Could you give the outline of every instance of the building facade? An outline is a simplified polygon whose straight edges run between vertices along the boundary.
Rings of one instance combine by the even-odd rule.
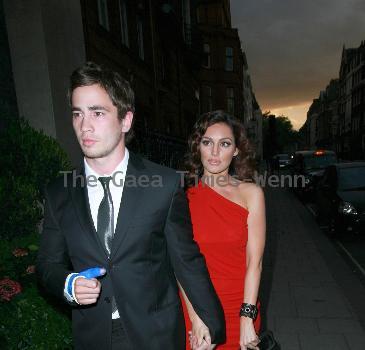
[[[223,109],[243,120],[245,119],[244,84],[244,58],[237,29],[232,28],[229,1],[203,0],[51,0],[3,0],[5,21],[7,30],[16,99],[19,115],[29,120],[31,125],[56,138],[70,156],[73,163],[78,163],[82,156],[72,130],[70,110],[66,96],[70,73],[88,60],[103,64],[119,72],[130,81],[136,96],[136,108],[134,129],[137,136],[129,147],[151,159],[170,166],[176,166],[186,149],[186,139],[199,114],[214,109]],[[260,114],[256,105],[247,115],[251,122]],[[259,125],[254,124],[252,133],[257,137]]]
[[[339,77],[340,84],[339,101],[339,141],[337,146],[339,154],[344,158],[349,159],[365,159],[365,42],[364,40],[358,48],[343,49]]]
[[[72,71],[86,61],[93,61],[107,66],[119,72],[131,82],[136,94],[135,130],[137,137],[131,147],[152,159],[174,166],[185,150],[185,139],[199,113],[199,84],[196,78],[202,56],[202,45],[195,23],[196,6],[193,0],[178,1],[148,0],[70,0],[58,1],[22,0],[18,1],[4,0],[4,6],[19,114],[29,120],[33,126],[56,138],[71,157],[74,164],[82,157],[71,127],[70,112],[66,97],[69,76]],[[30,106],[38,105],[36,113]]]
[[[9,118],[16,118],[18,115],[17,103],[16,98],[14,83],[10,54],[6,27],[5,20],[4,10],[2,1],[0,1],[0,70],[0,131],[4,128],[6,124],[6,120]]]
[[[238,30],[231,27],[231,18],[229,1],[225,0],[219,1],[203,1],[198,1],[196,17],[198,28],[202,34],[204,58],[204,61],[198,74],[198,78],[200,86],[200,109],[201,113],[213,110],[222,109],[242,120],[244,119],[243,100],[243,54],[240,41],[238,34]]]
[[[19,116],[28,120],[32,126],[57,139],[76,164],[81,158],[78,145],[72,129],[71,114],[66,95],[69,83],[68,79],[72,70],[86,62],[83,26],[80,2],[71,0],[59,1],[21,0],[17,1],[3,0],[4,9],[8,38]]]
[[[307,113],[306,127],[307,131],[307,135],[306,139],[307,143],[307,148],[311,149],[315,149],[316,147],[317,133],[317,124],[318,118],[320,111],[320,103],[318,98],[314,99]]]
[[[111,1],[104,0],[92,1],[81,1],[84,24],[86,57],[97,62],[101,62],[119,71],[131,81],[136,93],[136,125],[138,129],[150,130],[180,138],[186,138],[188,131],[197,115],[199,103],[197,92],[199,88],[194,69],[200,67],[199,63],[193,60],[200,60],[199,52],[201,46],[194,32],[194,18],[192,14],[194,7],[192,2],[184,1],[182,6],[180,1],[156,1],[148,0],[129,1],[125,0]]]
[[[308,110],[306,123],[307,137],[307,148],[312,149],[320,148],[332,150],[336,150],[336,145],[338,133],[338,126],[339,122],[338,111],[339,85],[338,79],[333,79],[326,88],[325,90],[321,91],[318,98],[314,99],[312,104]]]
[[[338,79],[333,79],[326,88],[326,90],[321,92],[319,98],[314,100],[307,114],[307,118],[305,127],[305,131],[307,141],[306,146],[311,149],[320,147],[335,150],[340,159],[351,160],[361,160],[365,159],[365,41],[363,41],[358,48],[343,48],[341,62]]]
[[[200,87],[200,112],[202,113],[213,110],[222,109],[235,116],[244,122],[247,134],[256,151],[256,155],[258,159],[262,159],[262,113],[253,93],[246,56],[241,46],[241,42],[236,28],[232,28],[230,8],[230,2],[227,0],[215,1],[199,0],[197,4],[196,14],[198,27],[202,35],[203,44],[204,60],[198,75]]]
[[[254,94],[250,75],[249,73],[246,55],[247,54],[243,53],[244,62],[243,71],[243,103],[244,123],[248,138],[249,138],[255,150],[257,159],[260,160],[263,158],[263,134],[262,130],[263,126],[263,117],[262,112]]]

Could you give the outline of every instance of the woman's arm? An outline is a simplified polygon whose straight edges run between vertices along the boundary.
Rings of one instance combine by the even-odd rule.
[[[179,282],[177,281],[181,294],[183,297],[185,304],[186,305],[189,316],[190,321],[191,321],[197,317],[199,316],[195,313],[195,312],[192,306],[192,305],[186,295],[184,290]]]
[[[244,297],[243,302],[246,303],[256,305],[257,301],[261,277],[263,253],[265,245],[266,227],[265,202],[263,191],[259,186],[252,184],[245,190],[245,198],[249,212],[247,221],[248,227],[248,240],[246,248],[246,275],[244,283]],[[250,317],[241,316],[241,325],[240,340],[241,348],[245,349],[248,344],[251,346],[256,346],[258,339],[253,325],[253,321]]]
[[[245,294],[243,302],[256,305],[257,300],[262,268],[262,262],[265,244],[266,226],[265,201],[263,191],[260,186],[253,185],[248,192],[247,204],[249,212],[247,221],[248,227],[248,240],[246,248],[246,268],[245,289]]]
[[[209,329],[211,338],[214,343],[223,343],[225,339],[225,325],[224,312],[218,297],[211,282],[205,260],[199,249],[198,244],[193,240],[192,227],[188,203],[186,196],[181,186],[181,181],[180,177],[176,177],[175,187],[171,198],[170,207],[165,221],[164,234],[170,259],[176,278],[180,283],[199,316]]]
[[[209,330],[202,320],[200,319],[186,295],[182,287],[178,281],[177,281],[181,294],[183,297],[188,312],[189,318],[192,324],[192,329],[190,334],[191,334],[190,340],[190,344],[192,349],[209,349],[211,344],[211,340]],[[208,345],[205,347],[204,345]],[[205,342],[202,341],[205,340]]]

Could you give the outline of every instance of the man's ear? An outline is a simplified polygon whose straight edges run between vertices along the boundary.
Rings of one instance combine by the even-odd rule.
[[[125,115],[123,119],[122,120],[122,132],[127,133],[131,128],[133,120],[134,114],[133,116],[133,112],[129,111],[125,114]]]

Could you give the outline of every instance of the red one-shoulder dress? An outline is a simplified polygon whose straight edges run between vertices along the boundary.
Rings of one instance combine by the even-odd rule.
[[[247,221],[248,213],[247,209],[229,200],[207,185],[199,182],[198,186],[192,187],[187,192],[193,228],[194,238],[198,244],[202,253],[205,257],[208,269],[212,282],[223,307],[226,323],[226,332],[227,338],[226,343],[218,346],[216,350],[235,350],[239,349],[240,325],[239,310],[244,299],[244,285],[246,269],[246,247],[248,239]],[[187,333],[191,328],[191,323],[189,319],[185,304],[183,304]],[[254,323],[257,334],[260,329],[261,319],[259,314]],[[191,348],[187,337],[186,350]]]

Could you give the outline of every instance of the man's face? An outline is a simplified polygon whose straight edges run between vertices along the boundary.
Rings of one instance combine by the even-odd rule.
[[[95,159],[103,158],[112,156],[122,151],[124,146],[124,135],[130,129],[133,116],[132,112],[128,112],[125,118],[121,121],[118,117],[118,111],[106,91],[100,86],[96,84],[95,85],[78,87],[73,91],[71,100],[72,106],[73,127],[79,143],[86,158]]]

